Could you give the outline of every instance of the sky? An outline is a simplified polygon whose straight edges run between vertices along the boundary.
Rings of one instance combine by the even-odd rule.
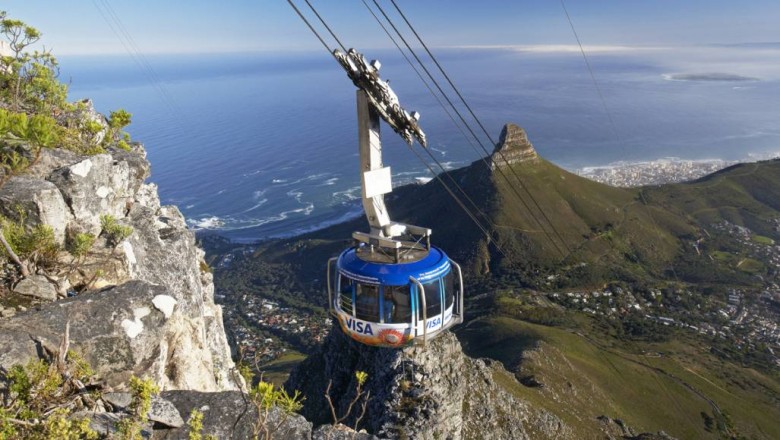
[[[13,18],[20,19],[44,32],[41,43],[58,55],[143,53],[180,53],[318,50],[322,47],[285,0],[120,0],[1,0],[0,5]],[[780,42],[780,0],[565,0],[566,7],[582,42],[587,46],[673,46],[767,42]],[[470,46],[568,46],[577,44],[559,0],[395,0],[428,44],[435,47]],[[360,0],[310,0],[346,45],[363,50],[392,47],[390,42]],[[401,22],[389,0],[378,1],[399,26]],[[317,22],[304,0],[294,1],[312,21]]]

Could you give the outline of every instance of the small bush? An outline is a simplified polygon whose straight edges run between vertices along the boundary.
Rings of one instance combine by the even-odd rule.
[[[69,354],[66,363],[66,371],[61,372],[54,366],[42,360],[32,360],[25,366],[15,365],[1,378],[8,385],[0,402],[0,439],[30,438],[39,439],[59,439],[74,440],[81,439],[94,440],[98,438],[98,434],[89,428],[89,421],[85,419],[76,420],[68,417],[69,411],[67,407],[77,391],[71,384],[71,371],[73,360]]]
[[[142,438],[141,433],[141,424],[147,419],[148,413],[151,407],[151,401],[153,396],[159,393],[159,387],[149,378],[141,379],[133,375],[130,380],[130,387],[132,398],[130,408],[132,412],[132,416],[122,420],[116,425],[120,434],[120,438],[124,440],[139,440]]]
[[[119,148],[125,151],[131,151],[131,148],[129,144],[124,139],[120,139],[117,144],[117,148]]]
[[[275,387],[272,383],[265,382],[261,380],[256,386],[250,389],[250,399],[257,409],[258,413],[258,419],[255,423],[254,430],[254,438],[262,438],[266,440],[270,440],[291,413],[298,411],[302,408],[304,399],[297,390],[291,397],[284,389]],[[273,407],[277,407],[283,412],[282,416],[278,418],[275,425],[270,424],[269,416]]]
[[[133,231],[133,228],[128,226],[122,225],[117,222],[116,218],[109,214],[100,215],[102,229],[111,245],[116,246],[131,235]]]
[[[24,225],[25,217],[21,212],[19,222],[13,222],[0,216],[0,225],[6,240],[19,258],[24,261],[47,264],[55,260],[59,249],[55,239],[53,229],[47,225],[36,225],[28,230]],[[6,250],[3,248],[2,253],[8,257]]]
[[[86,256],[94,244],[96,237],[89,233],[76,233],[69,241],[67,247],[68,252],[74,257],[79,258]]]
[[[187,423],[189,428],[188,433],[188,440],[217,440],[217,437],[213,435],[207,435],[204,437],[202,433],[203,429],[203,413],[194,408],[191,413],[189,419]]]

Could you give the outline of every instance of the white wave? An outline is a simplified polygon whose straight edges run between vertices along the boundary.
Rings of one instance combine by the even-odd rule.
[[[330,186],[335,185],[335,184],[339,179],[338,177],[334,177],[334,178],[327,179],[327,180],[323,182],[320,186]]]
[[[264,196],[267,190],[268,189],[264,189],[262,190],[258,190],[253,192],[253,199],[256,200],[257,200]]]
[[[190,205],[186,205],[185,208],[186,209],[190,209],[196,206],[195,204],[188,204]]]
[[[426,184],[432,180],[434,178],[428,177],[418,177],[415,179],[417,183],[422,185]]]
[[[338,202],[342,202],[355,200],[359,198],[358,192],[362,189],[358,185],[357,187],[353,187],[346,190],[333,192],[331,195],[334,200]]]
[[[217,195],[220,195],[224,193],[225,192],[227,191],[224,189],[223,189],[219,191],[218,190]]]
[[[277,184],[282,183],[286,183],[289,181],[285,179],[274,179],[273,178],[272,183]]]
[[[244,214],[255,210],[261,207],[266,203],[268,202],[268,201],[267,197],[266,199],[262,199],[257,202],[254,206],[250,207],[250,208],[240,212],[240,214]]]
[[[313,204],[307,203],[305,207],[284,211],[275,215],[246,222],[241,222],[244,224],[237,225],[233,224],[222,229],[228,231],[249,229],[269,224],[286,220],[290,215],[299,213],[308,216],[313,212],[315,208]]]
[[[289,191],[285,194],[295,199],[297,203],[302,203],[301,198],[303,196],[303,192],[297,189],[294,189]]]
[[[188,219],[187,222],[191,225],[193,229],[216,229],[221,228],[225,224],[223,220],[218,217],[214,216],[210,216],[199,219]]]
[[[335,219],[323,221],[316,224],[300,228],[284,233],[271,235],[270,238],[281,238],[297,236],[306,233],[315,231],[326,228],[330,226],[345,222],[361,216],[363,213],[362,207],[358,207],[348,211]]]
[[[257,175],[263,173],[263,170],[256,170],[251,172],[242,174],[241,178],[242,177],[249,177]]]

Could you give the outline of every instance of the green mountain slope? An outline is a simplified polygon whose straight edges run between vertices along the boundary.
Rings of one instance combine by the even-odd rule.
[[[763,344],[750,343],[746,333],[719,333],[749,307],[778,308],[778,301],[771,298],[772,283],[778,283],[778,268],[770,262],[773,243],[780,242],[780,160],[738,165],[690,183],[639,188],[615,188],[574,175],[537,156],[521,132],[503,134],[500,148],[509,160],[495,156],[440,176],[488,229],[482,232],[438,181],[396,188],[387,200],[393,219],[434,229],[432,239],[467,270],[467,323],[455,331],[469,355],[500,360],[513,375],[495,378],[511,392],[558,415],[586,438],[601,438],[599,415],[622,420],[640,433],[663,430],[679,438],[780,438],[776,421],[780,415],[780,382],[777,369]],[[258,244],[252,257],[238,260],[229,271],[216,270],[216,284],[227,296],[255,292],[294,307],[325,307],[324,280],[326,260],[351,244],[351,231],[369,229],[363,217],[298,237]],[[551,305],[551,298],[537,291],[618,292],[617,285],[631,291],[620,297],[601,298],[600,314],[578,307],[570,300]],[[658,316],[671,316],[686,326],[670,327],[657,323]],[[741,302],[730,304],[729,294],[737,292]]]

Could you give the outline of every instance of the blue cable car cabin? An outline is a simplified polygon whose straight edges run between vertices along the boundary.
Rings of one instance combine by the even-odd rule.
[[[339,256],[330,260],[328,266],[329,307],[331,314],[337,318],[343,331],[357,341],[371,346],[397,347],[417,342],[422,344],[435,337],[450,327],[463,321],[463,288],[461,268],[439,248],[432,246],[424,251],[416,251],[402,263],[388,261],[387,256],[372,249],[370,245],[360,244],[342,252]]]
[[[368,63],[360,52],[350,49],[346,54],[334,49],[333,55],[347,72],[348,76],[358,88],[356,95],[360,167],[363,208],[370,228],[370,232],[352,232],[356,244],[328,261],[327,278],[329,311],[337,318],[343,331],[355,340],[368,345],[388,347],[397,347],[417,342],[424,344],[453,325],[463,321],[463,282],[461,268],[441,250],[430,245],[431,229],[392,221],[384,201],[384,195],[392,192],[392,170],[383,164],[380,134],[380,117],[410,145],[416,140],[425,148],[426,136],[418,124],[419,113],[405,111],[387,82],[379,77],[380,62]]]

